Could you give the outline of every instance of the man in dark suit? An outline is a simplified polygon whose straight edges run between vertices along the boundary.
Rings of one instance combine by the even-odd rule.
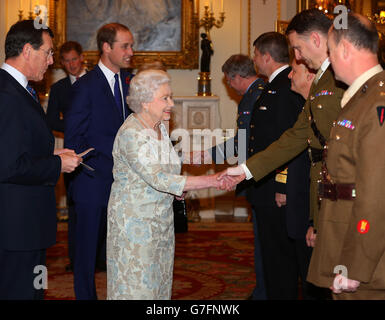
[[[52,130],[64,133],[64,117],[70,103],[71,85],[86,73],[83,63],[84,60],[82,48],[80,44],[74,41],[68,41],[61,46],[59,52],[61,63],[68,76],[58,81],[51,86],[47,110],[47,120]],[[68,223],[68,253],[70,261],[70,264],[66,266],[66,271],[73,271],[75,236],[75,225],[76,219],[73,202],[68,191],[70,179],[74,175],[68,174],[64,174],[64,182],[67,193]]]
[[[267,299],[298,299],[298,283],[299,271],[296,250],[297,243],[290,238],[288,232],[288,223],[307,224],[301,231],[302,239],[301,246],[306,247],[305,236],[308,224],[309,209],[308,205],[309,169],[308,161],[304,153],[258,182],[253,181],[251,186],[248,190],[248,199],[253,207],[260,239]],[[289,64],[289,52],[288,43],[285,36],[276,32],[268,32],[257,38],[254,43],[254,61],[260,73],[268,78],[268,83],[256,103],[252,117],[249,147],[249,156],[263,150],[279,137],[283,132],[294,124],[303,107],[305,100],[299,95],[290,90],[291,85],[288,76],[291,71]],[[291,221],[287,215],[286,198],[290,193],[296,214],[290,217]],[[300,201],[296,201],[295,193],[299,194]]]
[[[61,46],[59,52],[61,63],[67,73],[67,77],[59,80],[51,86],[47,110],[47,120],[52,130],[64,133],[64,117],[70,102],[70,93],[72,84],[86,73],[83,63],[84,60],[82,48],[80,44],[74,41],[68,41]]]
[[[111,185],[113,181],[112,170],[113,166],[112,149],[114,140],[117,132],[127,116],[131,113],[125,101],[128,90],[128,85],[132,76],[131,74],[120,69],[129,67],[133,51],[133,36],[126,26],[117,23],[113,23],[104,26],[98,31],[97,38],[98,47],[101,55],[98,65],[75,83],[72,87],[72,101],[65,117],[65,146],[73,149],[79,153],[90,148],[96,149],[87,155],[86,163],[90,168],[82,168],[77,172],[70,186],[71,195],[75,205],[75,211],[77,216],[76,227],[75,261],[74,270],[74,286],[77,299],[97,299],[94,275],[97,250],[103,244],[99,242],[100,234],[106,234],[107,208]]]
[[[46,248],[56,243],[56,204],[54,187],[61,172],[72,172],[79,164],[81,160],[72,150],[54,150],[54,138],[47,124],[45,115],[36,93],[27,81],[41,81],[49,65],[53,64],[53,35],[51,29],[35,29],[33,20],[24,20],[13,25],[6,36],[5,47],[6,60],[0,71],[0,146],[3,151],[0,160],[0,299],[43,299],[46,276],[45,267]],[[38,270],[42,270],[42,283],[35,281],[38,276]]]
[[[247,157],[247,151],[250,134],[250,122],[254,106],[257,100],[264,88],[265,82],[260,78],[257,75],[253,61],[247,55],[237,54],[232,56],[223,64],[222,69],[228,86],[234,89],[242,98],[238,106],[237,128],[237,132],[235,136],[227,141],[214,147],[208,152],[214,163],[222,164],[227,159],[233,156],[238,156],[238,163],[243,163]],[[256,285],[249,299],[262,300],[266,299],[261,256],[256,223],[254,221],[254,265],[256,276]],[[236,194],[239,198],[246,196],[246,190],[250,184],[247,180],[237,185]]]

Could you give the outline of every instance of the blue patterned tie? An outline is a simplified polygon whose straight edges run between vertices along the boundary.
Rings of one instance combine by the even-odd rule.
[[[35,100],[35,101],[39,103],[39,99],[37,94],[35,90],[28,84],[26,87],[26,88],[28,91],[32,96]]]
[[[124,120],[123,109],[122,98],[119,83],[119,75],[117,74],[115,74],[114,79],[115,77],[114,93],[114,97],[120,114],[123,118]]]

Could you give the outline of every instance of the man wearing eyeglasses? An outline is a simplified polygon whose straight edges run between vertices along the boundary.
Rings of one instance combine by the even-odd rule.
[[[72,100],[65,117],[65,146],[80,153],[90,148],[96,149],[88,154],[85,161],[89,168],[82,166],[70,184],[70,191],[76,214],[76,233],[74,272],[74,285],[76,298],[82,300],[92,300],[97,299],[94,275],[96,257],[99,247],[105,247],[107,218],[107,207],[113,178],[112,171],[113,166],[112,149],[115,137],[120,127],[131,112],[125,101],[132,75],[123,69],[129,68],[133,52],[132,47],[134,42],[132,34],[126,26],[116,23],[111,23],[100,28],[97,35],[98,48],[101,55],[98,65],[92,70],[75,82],[72,88]]]
[[[0,159],[0,300],[26,300],[43,299],[47,281],[47,271],[45,267],[46,249],[56,243],[56,205],[54,188],[61,172],[71,173],[79,164],[82,159],[71,150],[66,149],[54,150],[54,138],[46,122],[45,115],[36,93],[27,81],[41,81],[49,65],[53,63],[52,39],[53,35],[51,29],[35,29],[33,20],[24,20],[13,25],[6,36],[5,47],[6,59],[0,70],[0,147],[2,151]]]

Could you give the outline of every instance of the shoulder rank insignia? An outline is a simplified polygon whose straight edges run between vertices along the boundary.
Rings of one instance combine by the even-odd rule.
[[[355,127],[352,123],[351,121],[347,120],[343,119],[345,120],[338,121],[337,124],[342,127],[344,127],[348,129],[353,130],[355,129]]]
[[[324,90],[320,92],[316,94],[315,93],[315,97],[323,96],[332,95],[335,93],[327,90]]]
[[[378,116],[380,125],[382,126],[385,120],[385,106],[380,106],[378,107],[377,108]]]

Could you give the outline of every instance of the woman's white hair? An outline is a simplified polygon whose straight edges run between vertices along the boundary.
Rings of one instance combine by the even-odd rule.
[[[154,97],[154,93],[158,90],[161,85],[171,82],[171,78],[169,74],[162,70],[149,69],[142,71],[135,75],[130,83],[129,95],[127,97],[127,102],[131,110],[139,114],[142,110],[144,103],[148,103],[153,101]]]

